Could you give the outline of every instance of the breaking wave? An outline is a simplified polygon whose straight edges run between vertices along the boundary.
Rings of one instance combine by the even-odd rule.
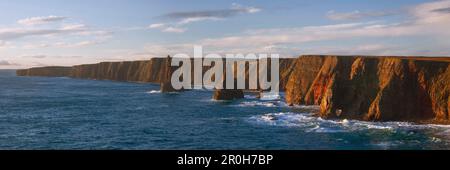
[[[242,107],[259,107],[257,106],[264,107],[274,107],[285,106],[285,104],[284,102],[276,101],[244,101],[237,105],[237,106]]]
[[[157,94],[162,92],[159,90],[152,90],[145,93],[152,94]]]
[[[450,126],[436,125],[422,125],[405,122],[372,122],[353,120],[326,120],[308,113],[281,112],[282,113],[270,113],[262,115],[253,116],[249,118],[249,121],[255,123],[264,125],[279,126],[294,127],[298,127],[302,129],[306,132],[329,133],[347,132],[351,132],[369,130],[373,130],[394,131],[403,129],[406,130],[416,130],[427,129],[442,130],[444,133],[450,131]]]

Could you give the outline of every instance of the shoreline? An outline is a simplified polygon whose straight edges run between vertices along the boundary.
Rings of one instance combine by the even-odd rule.
[[[349,119],[384,122],[389,121],[407,121],[419,123],[425,123],[450,124],[450,57],[445,57],[365,56],[341,56],[308,55],[295,58],[284,58],[280,60],[280,89],[286,92],[286,104],[291,105],[316,105],[320,106],[319,116],[328,119]],[[69,67],[43,67],[17,70],[16,75],[23,76],[65,77],[95,80],[110,80],[120,82],[150,83],[157,84],[164,80],[164,64],[167,58],[153,58],[147,61],[107,62]]]

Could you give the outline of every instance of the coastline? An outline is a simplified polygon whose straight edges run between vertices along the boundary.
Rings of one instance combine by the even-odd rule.
[[[450,58],[445,57],[361,56],[306,55],[295,58],[288,58],[280,60],[280,89],[286,89],[286,104],[291,105],[317,105],[321,108],[318,116],[329,119],[350,119],[370,121],[400,121],[431,124],[450,124],[449,116],[450,104],[450,84],[450,66]],[[35,76],[66,77],[86,79],[120,81],[146,83],[162,83],[165,58],[154,58],[147,61],[105,62],[97,64],[82,65],[71,67],[46,67],[17,70],[17,76]],[[343,113],[337,115],[338,111]]]

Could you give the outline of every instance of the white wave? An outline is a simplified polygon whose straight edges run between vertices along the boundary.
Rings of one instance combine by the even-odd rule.
[[[238,106],[243,107],[255,107],[259,106],[266,107],[278,107],[280,103],[281,102],[270,102],[254,101],[243,101],[245,102],[241,102]]]
[[[404,122],[372,122],[353,120],[326,120],[315,116],[309,113],[302,113],[283,112],[279,113],[270,113],[256,116],[252,116],[249,120],[258,124],[277,126],[295,127],[299,127],[306,132],[327,133],[348,132],[370,130],[394,131],[403,129],[408,130],[417,129],[415,130],[424,129],[435,129],[443,131],[442,133],[449,132],[450,126],[434,125],[429,124],[427,125],[421,125],[412,123]]]
[[[247,99],[257,99],[257,96],[255,95],[244,95],[244,98]]]
[[[157,94],[162,92],[159,90],[152,90],[145,93],[152,94]]]
[[[280,100],[282,97],[279,93],[261,93],[260,100]]]
[[[316,105],[296,105],[292,106],[288,106],[293,108],[308,109],[316,110],[320,109],[320,106]],[[287,104],[286,105],[287,107]]]

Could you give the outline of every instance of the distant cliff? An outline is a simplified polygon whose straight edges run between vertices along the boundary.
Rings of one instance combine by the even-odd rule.
[[[161,83],[163,81],[170,81],[165,73],[170,69],[172,73],[176,67],[167,68],[171,66],[167,62],[168,58],[151,58],[153,59],[142,61],[134,61],[112,62],[103,62],[95,64],[91,64],[79,65],[71,67],[42,67],[19,70],[15,71],[18,76],[32,76],[55,77],[69,77],[82,79],[105,80],[139,82]],[[280,59],[280,89],[283,89],[287,81],[287,78],[290,73],[292,62],[296,59]],[[204,72],[211,67],[206,66],[202,67]],[[246,78],[248,81],[248,72],[246,72]],[[193,61],[192,63],[192,69],[193,67]]]
[[[40,76],[59,77],[67,77],[71,75],[72,73],[72,67],[61,67],[56,66],[52,67],[46,67],[34,68],[19,70],[15,71],[18,76]]]
[[[114,62],[105,62],[94,64],[79,65],[71,67],[51,67],[33,68],[21,70],[17,70],[16,74],[19,76],[38,76],[61,77],[68,77],[84,79],[107,80],[121,81],[140,82],[146,82],[159,83],[161,80],[161,71],[163,70],[162,66],[166,59],[164,58],[155,58],[145,61],[136,61]]]
[[[290,105],[298,104],[305,105],[320,105],[320,111],[317,115],[326,118],[342,118],[375,121],[411,121],[425,123],[435,123],[450,124],[450,58],[410,57],[374,57],[368,56],[364,57],[352,56],[313,56],[309,55],[291,59],[281,59],[280,64],[280,89],[286,91],[286,102]],[[167,58],[154,58],[147,61],[111,62],[70,67],[54,67],[34,68],[16,71],[18,76],[64,76],[76,78],[106,80],[160,83],[167,80]]]
[[[304,56],[297,59],[292,73],[286,88],[286,99],[289,104],[321,105],[319,116],[326,118],[343,118],[373,121],[405,121],[441,123],[449,124],[450,120],[450,58],[388,57],[366,57],[344,56]]]

